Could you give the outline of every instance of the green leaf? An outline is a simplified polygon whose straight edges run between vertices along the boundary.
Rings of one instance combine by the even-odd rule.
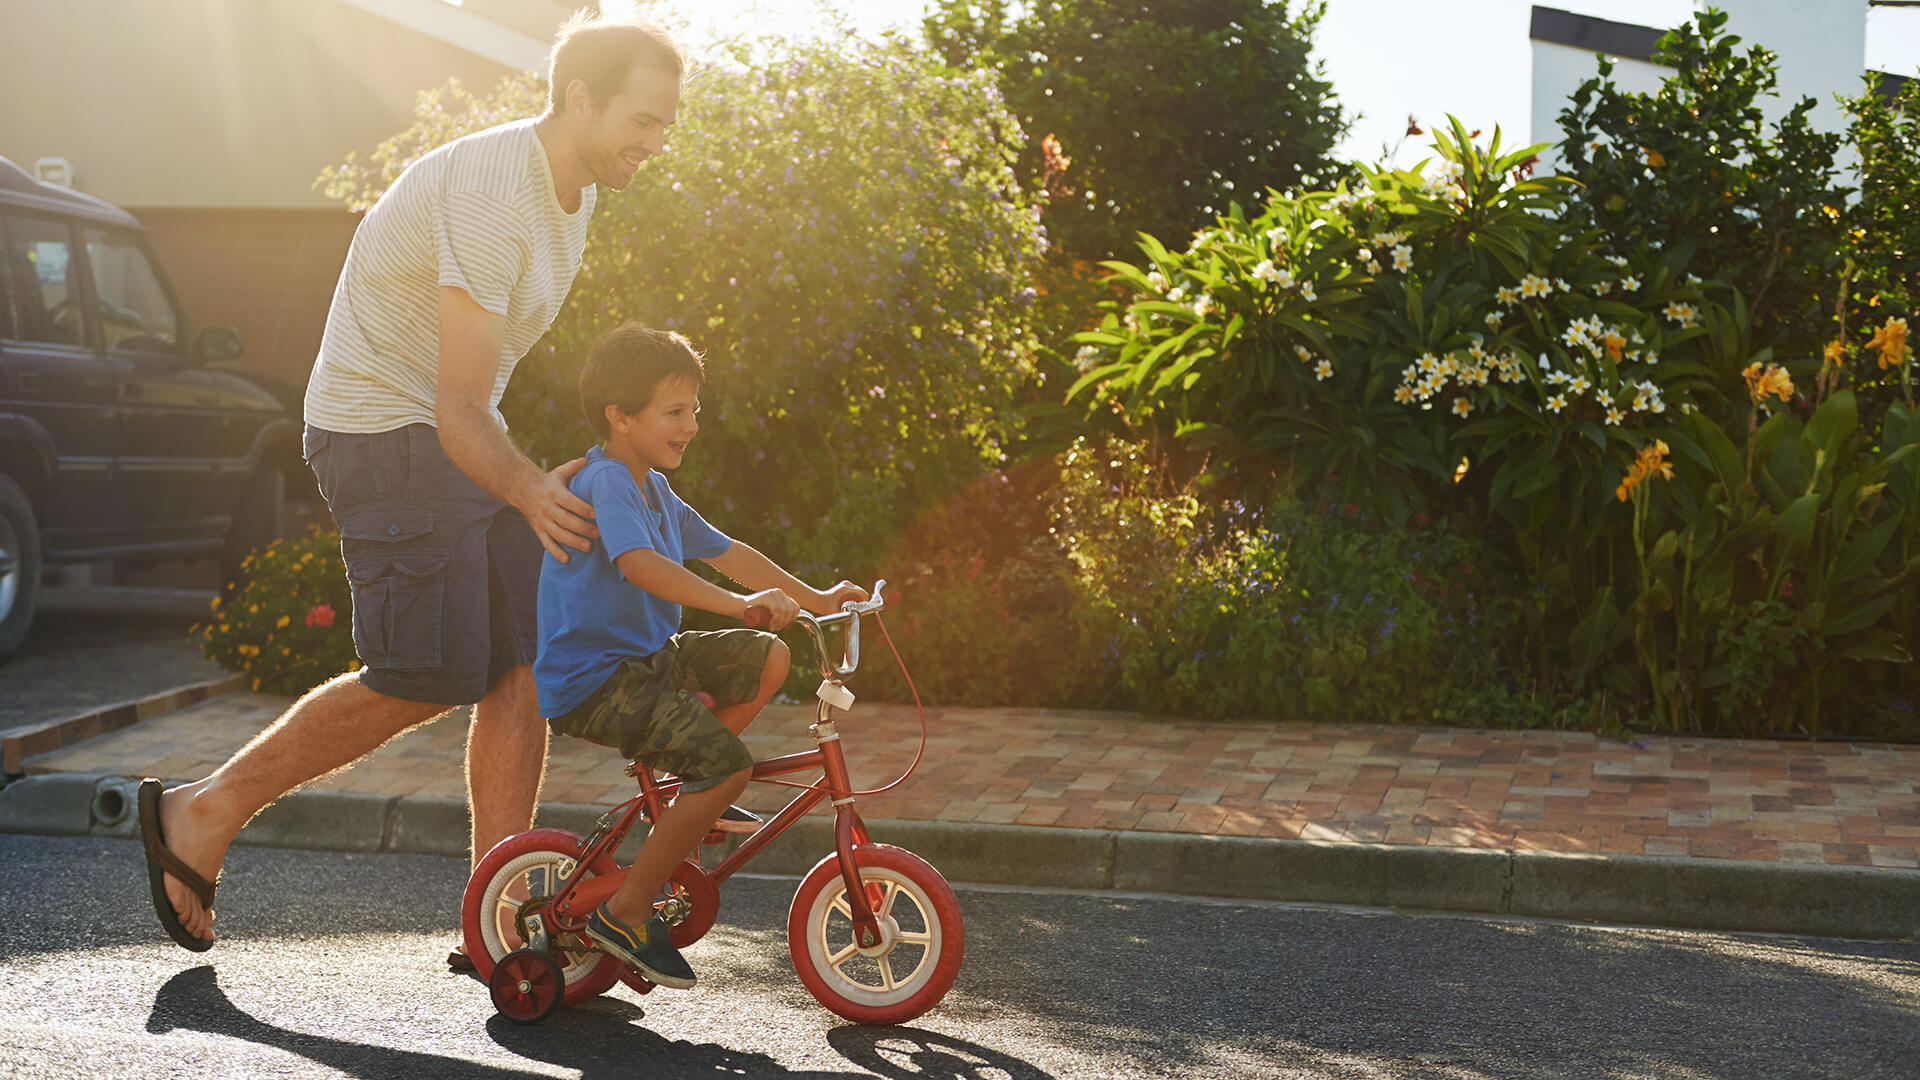
[[[1803,437],[1817,450],[1824,451],[1830,464],[1837,455],[1841,444],[1855,429],[1858,421],[1858,411],[1854,395],[1851,390],[1840,390],[1823,402],[1808,423]]]
[[[1775,525],[1775,564],[1783,567],[1807,548],[1811,542],[1816,518],[1824,496],[1818,493],[1810,493],[1794,499],[1780,515]]]

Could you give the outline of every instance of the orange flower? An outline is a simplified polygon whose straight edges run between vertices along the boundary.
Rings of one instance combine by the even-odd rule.
[[[1672,465],[1665,459],[1671,448],[1662,440],[1656,440],[1651,444],[1642,448],[1638,453],[1634,462],[1616,490],[1618,501],[1627,501],[1633,492],[1646,480],[1656,475],[1663,479],[1671,480],[1673,476]]]
[[[1785,369],[1775,364],[1762,365],[1756,361],[1743,370],[1743,377],[1747,383],[1751,400],[1757,405],[1762,404],[1768,396],[1776,396],[1783,402],[1790,401],[1795,390],[1792,381]]]
[[[1656,150],[1643,147],[1643,151],[1645,163],[1650,167],[1663,167],[1667,162],[1663,154]]]
[[[1865,346],[1869,349],[1878,351],[1878,365],[1881,370],[1900,366],[1907,358],[1908,327],[1904,318],[1889,318],[1883,326],[1877,330]]]
[[[1844,358],[1845,350],[1843,344],[1836,339],[1825,346],[1823,352],[1824,360],[1829,364],[1836,367],[1844,366]]]

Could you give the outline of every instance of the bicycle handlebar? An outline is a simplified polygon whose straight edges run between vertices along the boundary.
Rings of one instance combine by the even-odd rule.
[[[859,663],[859,616],[884,610],[882,591],[886,583],[885,579],[878,579],[867,601],[845,601],[840,612],[822,616],[817,616],[803,609],[797,613],[796,623],[806,629],[815,649],[817,662],[823,676],[829,679],[854,673]],[[823,630],[835,624],[850,620],[841,665],[829,666]],[[769,623],[770,613],[765,607],[752,606],[745,611],[746,625],[765,628]]]
[[[872,590],[870,599],[863,601],[850,600],[843,603],[840,612],[822,616],[816,616],[803,610],[799,612],[797,622],[805,628],[814,646],[816,657],[822,676],[829,679],[850,675],[857,670],[859,662],[859,621],[861,615],[883,611],[885,604],[882,591],[886,583],[885,579],[879,579]],[[836,665],[828,661],[824,630],[840,622],[848,623],[842,660]]]

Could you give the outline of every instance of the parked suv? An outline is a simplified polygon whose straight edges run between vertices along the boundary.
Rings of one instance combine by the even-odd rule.
[[[95,198],[41,182],[0,157],[0,660],[20,649],[31,622],[43,564],[108,562],[134,565],[184,557],[219,555],[225,580],[234,581],[241,557],[276,534],[286,476],[299,482],[297,405],[229,366],[242,352],[237,330],[212,326],[193,333],[137,219]]]

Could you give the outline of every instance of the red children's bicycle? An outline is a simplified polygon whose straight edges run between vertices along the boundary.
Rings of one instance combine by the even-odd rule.
[[[933,866],[902,848],[873,842],[853,804],[862,791],[853,790],[834,714],[849,712],[855,698],[841,680],[858,669],[860,618],[883,610],[880,580],[868,601],[848,601],[837,615],[799,615],[822,673],[817,718],[808,730],[818,749],[754,763],[752,780],[801,788],[793,799],[710,871],[689,858],[674,871],[660,905],[676,946],[685,949],[706,934],[718,915],[718,886],[817,804],[830,800],[835,817],[834,849],[805,875],[789,908],[788,943],[795,970],[810,993],[833,1013],[862,1024],[899,1024],[931,1010],[951,988],[962,960],[965,933],[953,889]],[[626,771],[638,780],[640,793],[606,813],[589,836],[543,827],[505,839],[483,858],[470,879],[462,904],[464,944],[500,1013],[519,1023],[538,1022],[555,1010],[604,992],[619,981],[644,994],[654,987],[638,972],[597,948],[583,933],[588,916],[619,888],[626,872],[611,855],[638,819],[655,820],[681,782],[634,763]],[[830,663],[826,632],[845,626],[841,659]],[[822,774],[807,785],[775,778],[814,768]],[[918,754],[905,773],[879,792],[905,781],[921,760]]]

